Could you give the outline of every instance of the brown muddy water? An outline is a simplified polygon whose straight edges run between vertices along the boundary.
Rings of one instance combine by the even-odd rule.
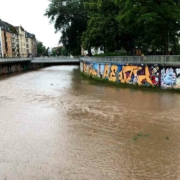
[[[173,93],[164,93],[127,89],[118,89],[111,87],[93,85],[80,77],[78,66],[53,66],[25,73],[5,76],[1,76],[0,81],[0,180],[111,180],[176,180],[180,179],[180,95]]]

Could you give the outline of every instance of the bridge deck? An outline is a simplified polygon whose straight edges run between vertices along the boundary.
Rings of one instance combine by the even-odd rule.
[[[25,58],[21,57],[23,58],[0,58],[0,64],[20,63],[25,62],[37,63],[54,64],[52,63],[59,64],[69,64],[80,63],[79,58],[62,57],[48,57],[32,58]]]
[[[79,63],[80,62],[78,58],[33,58],[35,59],[31,60],[31,63],[48,63],[46,64],[51,63],[52,64],[53,63],[64,64]]]

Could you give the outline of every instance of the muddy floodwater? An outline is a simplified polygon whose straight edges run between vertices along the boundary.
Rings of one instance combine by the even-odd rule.
[[[103,86],[99,86],[92,84],[88,81],[81,78],[78,66],[52,66],[49,67],[23,73],[4,76],[0,76],[0,180],[180,180],[180,94],[174,93],[163,93],[140,90],[125,89]]]

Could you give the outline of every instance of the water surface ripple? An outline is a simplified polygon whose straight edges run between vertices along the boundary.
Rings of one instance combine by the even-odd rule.
[[[166,93],[149,92],[140,90],[124,89],[118,89],[110,87],[100,86],[89,84],[87,80],[82,80],[77,66],[54,66],[19,74],[3,76],[0,79],[0,180],[111,180],[176,180],[180,179],[180,143],[179,139],[180,135],[180,94]]]

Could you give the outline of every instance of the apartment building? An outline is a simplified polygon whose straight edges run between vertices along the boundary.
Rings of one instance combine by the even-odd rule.
[[[17,33],[16,29],[10,24],[6,22],[5,22],[0,19],[0,57],[14,57],[12,56],[16,55],[16,44],[13,44],[12,46],[12,37],[14,37],[18,36]]]
[[[16,29],[18,33],[18,41],[19,45],[18,43],[19,47],[18,45],[19,56],[22,57],[27,57],[28,53],[27,55],[26,44],[26,32],[22,26],[15,26]]]
[[[37,54],[37,48],[36,39],[35,35],[28,32],[26,32],[26,46],[27,54],[30,54],[36,56]]]
[[[19,57],[20,56],[19,47],[19,38],[18,40],[19,36],[18,34],[11,34],[12,48],[12,56],[15,57]]]
[[[2,37],[1,26],[0,29],[0,57],[3,57],[3,53],[2,42]]]
[[[3,21],[0,18],[0,57],[27,57],[29,53],[35,56],[37,55],[37,51],[36,38],[34,34],[28,33],[27,30],[26,32],[22,26],[14,26],[8,23]]]

